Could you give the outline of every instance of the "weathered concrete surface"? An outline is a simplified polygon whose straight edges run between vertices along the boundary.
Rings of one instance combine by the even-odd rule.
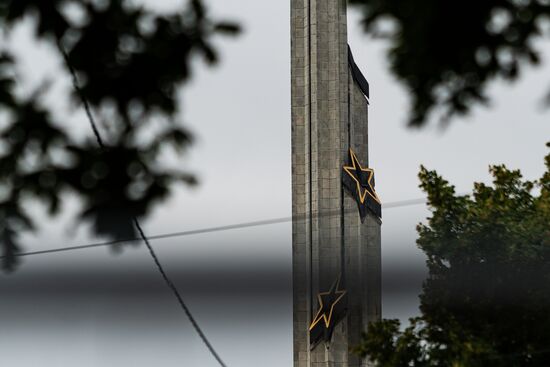
[[[380,318],[380,220],[371,215],[361,224],[355,201],[343,191],[341,182],[342,166],[346,161],[349,147],[356,152],[363,165],[368,165],[368,102],[352,78],[348,63],[346,0],[291,0],[292,108],[292,195],[293,225],[294,367],[366,366],[366,362],[349,353],[349,348],[358,343],[369,322]],[[317,293],[328,290],[336,278],[341,275],[347,294],[348,316],[337,325],[330,343],[322,343],[310,351],[308,327],[317,309]]]

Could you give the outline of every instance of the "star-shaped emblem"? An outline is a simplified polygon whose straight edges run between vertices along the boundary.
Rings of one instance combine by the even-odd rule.
[[[331,289],[327,292],[323,292],[318,294],[319,309],[308,330],[312,331],[322,320],[326,329],[331,327],[334,309],[338,302],[343,298],[347,291],[339,289],[340,277],[333,283]]]
[[[344,172],[343,183],[345,188],[356,198],[360,211],[361,218],[363,221],[366,216],[366,208],[370,209],[375,214],[379,217],[381,217],[381,202],[374,188],[374,170],[367,167],[362,167],[356,155],[351,148],[349,151],[349,165],[344,165],[343,168]]]
[[[373,182],[374,178],[374,170],[369,168],[365,168],[361,166],[357,157],[351,148],[350,150],[351,166],[344,166],[343,169],[356,183],[357,192],[362,205],[365,201],[367,194],[373,199],[379,203],[381,203],[375,191]]]

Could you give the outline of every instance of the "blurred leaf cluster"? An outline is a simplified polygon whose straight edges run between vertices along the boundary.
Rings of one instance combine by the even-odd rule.
[[[401,331],[399,320],[384,320],[371,326],[357,352],[368,357],[381,367],[424,366],[472,367],[483,366],[550,366],[550,213],[550,153],[545,157],[547,170],[540,180],[533,181],[523,180],[520,171],[512,171],[503,166],[492,166],[491,171],[494,178],[492,186],[476,183],[472,196],[456,196],[454,187],[433,171],[422,169],[419,175],[422,188],[427,192],[432,214],[427,224],[420,224],[418,244],[427,256],[429,275],[423,286],[421,301],[421,316],[411,320],[411,325]]]
[[[234,34],[238,32],[237,24],[211,19],[201,0],[189,0],[182,9],[168,13],[158,13],[130,1],[114,0],[13,0],[0,3],[0,23],[4,32],[9,32],[26,18],[33,18],[35,26],[36,41],[49,44],[56,49],[67,73],[74,69],[78,88],[74,88],[72,99],[74,106],[80,106],[83,98],[88,101],[99,122],[105,147],[99,147],[97,140],[78,141],[71,133],[72,121],[55,119],[55,113],[42,100],[48,88],[43,88],[26,97],[17,92],[16,80],[18,61],[6,44],[2,46],[0,60],[0,245],[3,269],[12,271],[16,264],[15,254],[21,249],[17,239],[22,231],[36,228],[25,207],[32,200],[44,202],[52,215],[58,212],[64,195],[70,192],[77,193],[84,204],[79,218],[89,221],[98,234],[114,238],[132,238],[136,236],[131,217],[144,217],[155,204],[166,198],[175,182],[195,184],[193,174],[164,166],[158,160],[167,149],[181,152],[193,141],[190,132],[178,123],[178,91],[191,74],[193,59],[198,58],[212,64],[217,61],[217,54],[210,40],[218,34]]]
[[[476,103],[486,104],[489,100],[486,91],[491,81],[498,77],[508,80],[515,80],[527,64],[539,64],[541,41],[550,28],[550,2],[546,0],[483,0],[448,1],[428,0],[417,1],[383,0],[349,0],[363,15],[362,23],[366,32],[374,36],[388,39],[391,45],[388,54],[392,72],[407,88],[412,100],[409,124],[416,126],[424,125],[436,110],[445,122],[454,115],[466,115]]]

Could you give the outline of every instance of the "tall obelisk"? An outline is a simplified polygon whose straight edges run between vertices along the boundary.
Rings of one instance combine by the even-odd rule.
[[[360,342],[361,333],[367,330],[367,324],[380,318],[381,310],[380,277],[380,202],[374,190],[373,172],[368,167],[368,84],[355,64],[347,43],[347,29],[346,0],[291,0],[292,150],[293,258],[293,311],[294,367],[367,366],[368,362],[357,357],[348,350]]]

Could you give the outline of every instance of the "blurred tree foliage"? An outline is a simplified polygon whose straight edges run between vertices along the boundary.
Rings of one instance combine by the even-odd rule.
[[[456,196],[454,187],[435,173],[422,168],[420,173],[421,187],[426,191],[433,214],[426,225],[418,225],[419,238],[417,242],[428,258],[429,278],[425,281],[421,298],[421,316],[411,320],[411,325],[401,331],[399,320],[384,320],[371,326],[357,352],[372,359],[379,367],[428,366],[468,367],[487,366],[550,366],[550,242],[550,153],[546,157],[547,171],[539,181],[524,181],[519,171],[511,171],[502,166],[492,166],[493,187],[477,182],[472,196]]]
[[[22,230],[33,230],[35,226],[25,207],[31,199],[46,203],[51,214],[57,213],[64,194],[74,192],[82,198],[83,206],[80,218],[90,221],[97,234],[119,239],[136,237],[131,217],[144,217],[155,204],[167,197],[173,184],[177,182],[192,184],[196,181],[192,174],[168,168],[158,163],[159,155],[167,149],[183,150],[191,141],[191,134],[177,123],[178,105],[178,90],[191,74],[191,61],[200,56],[209,64],[217,62],[217,54],[210,42],[213,35],[238,33],[238,27],[233,23],[210,19],[201,0],[188,0],[184,8],[169,14],[160,14],[129,1],[115,0],[5,0],[0,2],[0,24],[6,34],[24,19],[31,18],[35,21],[37,42],[50,43],[62,58],[65,53],[68,63],[64,64],[67,73],[73,68],[76,73],[81,96],[74,91],[73,102],[80,105],[82,96],[88,101],[94,113],[104,126],[102,131],[105,147],[101,148],[95,140],[78,141],[70,134],[72,121],[55,119],[50,106],[43,103],[44,88],[27,97],[17,92],[15,76],[18,63],[7,45],[1,45],[0,65],[0,245],[4,270],[13,270],[16,263],[15,255],[19,250],[18,236]]]
[[[350,0],[363,14],[364,31],[374,36],[389,39],[391,46],[388,54],[392,72],[408,89],[412,102],[410,125],[419,126],[425,124],[433,112],[440,111],[445,121],[454,115],[466,115],[476,103],[486,104],[489,100],[485,92],[490,81],[498,77],[508,80],[515,80],[526,65],[540,63],[540,41],[550,27],[550,0],[476,0],[454,1],[425,0],[421,1],[383,0]]]

